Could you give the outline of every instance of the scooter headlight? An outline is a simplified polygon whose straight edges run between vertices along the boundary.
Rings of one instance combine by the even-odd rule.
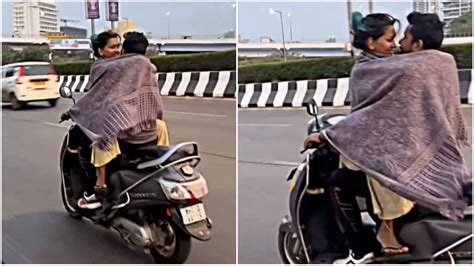
[[[160,180],[163,190],[169,199],[176,200],[185,200],[202,199],[208,194],[208,190],[207,183],[204,177],[201,175],[197,180],[186,182],[177,182],[161,179]]]

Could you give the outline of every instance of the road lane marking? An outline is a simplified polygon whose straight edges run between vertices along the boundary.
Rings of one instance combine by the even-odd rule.
[[[297,166],[301,164],[296,162],[280,161],[275,161],[271,163],[274,163],[272,164],[280,165],[293,166]]]
[[[7,248],[8,249],[9,249],[18,255],[23,261],[20,263],[25,263],[32,264],[34,263],[16,247],[19,246],[13,239],[5,234],[5,231],[3,234],[3,244],[6,244]],[[3,252],[2,252],[5,256],[5,248],[3,248]],[[2,259],[4,263],[9,263],[8,261],[4,261],[2,257]]]
[[[224,158],[231,159],[235,160],[236,158],[235,156],[231,156],[222,154],[207,152],[201,151],[198,153],[212,156],[220,157]]]
[[[225,115],[210,114],[204,113],[197,113],[189,112],[173,111],[165,110],[165,114],[171,113],[172,114],[176,114],[191,115],[198,116],[213,117],[226,118],[229,116]]]
[[[282,166],[286,166],[295,167],[299,165],[301,164],[297,162],[278,161],[262,161],[254,160],[256,161],[246,160],[238,160],[239,163],[259,164],[267,165]]]
[[[43,122],[44,125],[52,126],[54,127],[65,128],[69,128],[70,124],[62,124],[47,122]]]
[[[238,126],[256,127],[290,127],[294,125],[289,124],[238,124]]]

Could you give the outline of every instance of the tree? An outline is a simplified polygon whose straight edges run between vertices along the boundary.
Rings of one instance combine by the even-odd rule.
[[[470,12],[452,20],[449,26],[450,30],[449,35],[456,36],[472,36],[472,12]]]
[[[22,50],[21,55],[21,61],[47,61],[48,59],[48,55],[50,52],[49,46],[47,45],[34,45],[29,47]]]
[[[18,51],[16,51],[8,47],[2,47],[2,65],[9,64],[17,61],[18,58],[20,58],[20,52]]]
[[[20,51],[16,51],[8,47],[2,47],[2,65],[7,64],[18,62],[33,61],[48,61],[48,55],[50,52],[49,45],[32,45]]]

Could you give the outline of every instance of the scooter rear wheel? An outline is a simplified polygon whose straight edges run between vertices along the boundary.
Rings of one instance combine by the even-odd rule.
[[[191,247],[191,237],[171,222],[169,222],[169,226],[171,226],[173,233],[172,239],[170,243],[164,247],[158,247],[150,249],[150,252],[156,263],[163,264],[183,264],[187,259],[190,253]]]

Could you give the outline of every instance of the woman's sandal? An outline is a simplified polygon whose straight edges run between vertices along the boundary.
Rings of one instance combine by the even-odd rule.
[[[400,246],[396,247],[390,246],[386,246],[388,247],[383,247],[381,250],[381,254],[385,256],[389,256],[406,254],[409,253],[409,248],[405,246]]]

